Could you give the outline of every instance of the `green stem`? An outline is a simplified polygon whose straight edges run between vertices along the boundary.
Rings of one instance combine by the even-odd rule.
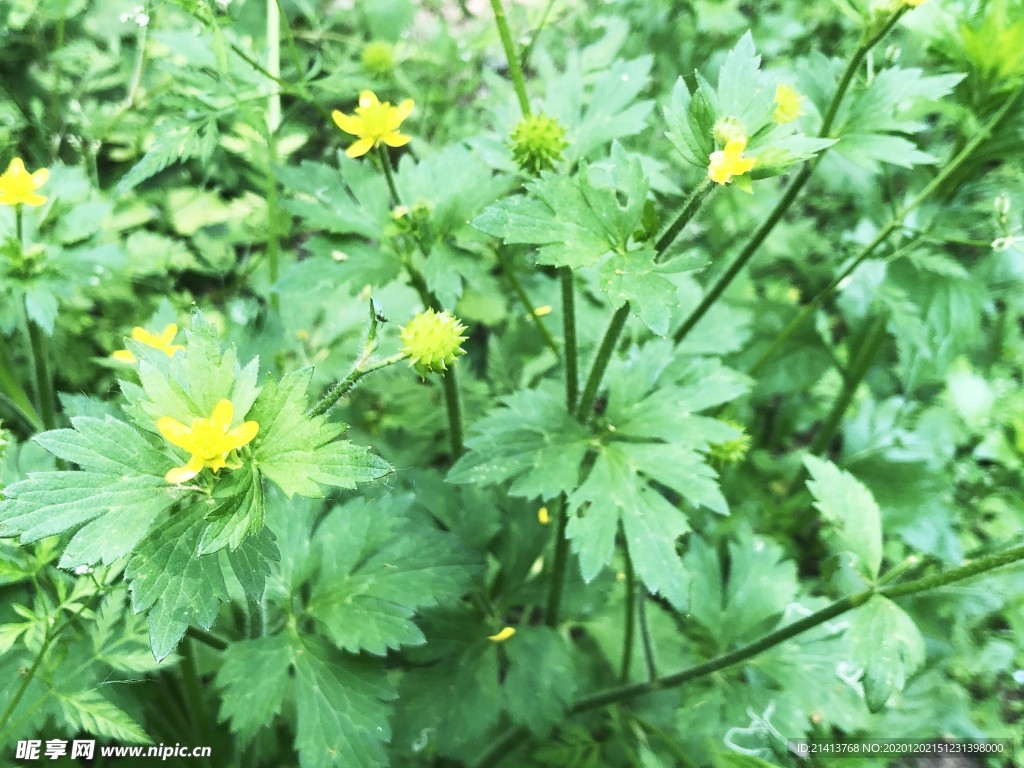
[[[595,403],[602,379],[629,314],[630,306],[627,301],[616,311],[611,320],[600,345],[575,412],[577,420],[584,422],[588,419]]]
[[[634,569],[627,542],[623,540],[623,551],[625,562],[625,579],[626,597],[624,609],[624,630],[620,671],[620,678],[623,683],[628,681],[633,652],[636,605],[636,594],[637,588]]]
[[[885,338],[886,318],[885,314],[880,314],[873,322],[867,333],[863,344],[848,366],[844,384],[828,416],[809,447],[808,452],[813,455],[819,455],[825,451],[836,432],[843,416],[848,408],[860,384],[865,377],[880,349]]]
[[[280,234],[278,229],[279,213],[277,180],[274,170],[277,160],[277,140],[275,129],[272,129],[269,114],[268,117],[267,146],[268,150],[266,187],[267,191],[267,255],[270,285],[270,300],[272,308],[276,311],[280,312],[280,299],[276,288],[279,277],[280,251]]]
[[[676,346],[684,340],[759,249],[764,241],[780,221],[808,181],[827,150],[826,148],[813,159],[807,162],[790,183],[773,209],[747,242],[741,251],[709,290],[673,336]],[[841,77],[839,85],[827,110],[818,134],[821,139],[829,137],[842,102],[864,57],[892,28],[902,15],[902,11],[895,14],[881,30],[860,44],[848,63]]]
[[[648,598],[646,589],[641,589],[638,597],[637,616],[643,647],[648,676],[649,681],[657,678],[657,671],[655,659],[653,643],[647,618],[647,612]]]
[[[619,686],[580,699],[569,711],[571,715],[627,700],[659,690],[678,686],[740,663],[864,604],[875,594],[891,599],[930,591],[995,569],[1024,559],[1024,544],[1002,552],[988,555],[974,562],[943,572],[901,584],[870,589],[839,600],[812,614],[771,633],[750,644],[679,672],[646,682]],[[528,737],[528,731],[522,728],[511,728],[498,737],[486,751],[470,764],[472,768],[493,768],[507,756],[506,749]]]
[[[491,4],[495,17],[496,23],[501,41],[508,63],[510,73],[523,118],[531,115],[531,109],[519,58],[517,55],[506,15],[501,0],[491,0]]]
[[[443,376],[443,382],[449,428],[449,437],[453,462],[459,458],[464,452],[464,442],[460,398],[456,370],[453,365],[447,369]]]
[[[371,363],[361,359],[346,377],[332,385],[309,412],[309,416],[314,417],[325,414],[333,408],[339,400],[351,391],[364,376],[406,359],[406,354],[398,353],[389,357],[380,359]]]
[[[498,253],[498,260],[505,275],[513,289],[522,306],[526,309],[528,317],[533,321],[550,349],[555,353],[556,357],[560,355],[560,350],[553,336],[536,312],[535,308],[525,290],[521,282],[515,274],[513,267],[509,263],[499,248]]]
[[[901,226],[903,220],[926,199],[942,186],[944,182],[956,172],[998,128],[1016,107],[1024,92],[1024,85],[1015,90],[996,114],[952,160],[913,198],[896,213],[893,218],[833,279],[823,290],[818,293],[788,325],[783,328],[769,347],[748,370],[752,374],[757,372],[767,361],[848,275],[849,275]]]
[[[531,35],[530,41],[523,50],[520,59],[520,67],[524,69],[527,67],[533,50],[540,35],[547,23],[550,14],[556,1],[554,0],[548,0],[537,26]]]
[[[30,352],[34,369],[38,409],[44,429],[54,429],[56,422],[53,386],[46,355],[46,348],[41,328],[31,319],[25,304],[25,316]],[[22,210],[20,204],[15,211],[17,239],[24,255]]]
[[[35,431],[41,431],[45,428],[43,421],[28,395],[18,380],[13,374],[13,365],[4,345],[5,338],[0,333],[0,390],[15,413],[23,419],[28,427]]]
[[[571,413],[574,411],[578,397],[578,353],[576,327],[575,296],[574,276],[572,270],[568,267],[562,267],[559,271],[561,291],[563,322],[565,380],[567,410]]]
[[[392,167],[390,157],[384,144],[380,144],[377,148],[378,154],[382,167],[391,198],[392,206],[397,207],[401,205],[401,198],[395,181]]]
[[[125,107],[130,108],[135,105],[136,100],[143,76],[146,56],[146,49],[150,24],[140,26],[137,37],[135,60],[132,73],[123,103]]]
[[[564,492],[558,499],[556,514],[555,547],[552,561],[551,582],[549,587],[548,598],[545,615],[545,624],[550,627],[555,627],[559,624],[561,603],[569,551],[568,539],[565,534],[568,518],[568,502]]]
[[[718,185],[705,178],[691,193],[675,218],[658,238],[655,244],[656,255],[655,260],[657,262],[662,260],[668,248],[674,241],[678,235],[699,209],[714,192]]]
[[[271,134],[277,131],[281,123],[281,92],[278,84],[281,79],[280,53],[281,33],[280,11],[277,0],[265,0],[266,14],[267,73],[274,81],[268,98],[267,113],[266,117],[268,129]]]
[[[448,421],[452,460],[456,460],[464,451],[464,444],[460,397],[455,368],[451,367],[444,374],[443,383]],[[410,259],[406,259],[405,268],[413,285],[425,306],[440,312],[442,308],[438,299],[429,289],[424,278],[413,265]],[[378,149],[380,159],[393,204],[397,206],[401,205],[401,199],[395,181],[390,159],[385,147],[381,145]],[[427,250],[417,238],[417,243],[424,257],[428,256]]]
[[[191,720],[196,727],[203,744],[210,744],[212,740],[209,728],[210,723],[201,691],[194,648],[191,638],[184,638],[180,645],[182,660],[181,664],[185,695]]]
[[[190,637],[216,650],[221,651],[225,650],[230,646],[227,642],[209,632],[196,627],[190,626],[185,633]]]

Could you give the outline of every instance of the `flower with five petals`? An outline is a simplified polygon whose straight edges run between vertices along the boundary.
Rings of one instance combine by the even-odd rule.
[[[210,418],[195,418],[189,427],[170,417],[163,417],[157,420],[157,428],[168,442],[189,452],[191,456],[185,465],[169,470],[164,477],[167,482],[178,484],[192,479],[207,467],[216,472],[226,467],[234,469],[241,465],[237,462],[228,463],[229,454],[253,440],[260,428],[256,421],[247,421],[232,429],[233,407],[229,400],[223,399],[217,403]]]
[[[137,326],[132,330],[131,337],[135,342],[160,350],[171,358],[176,352],[186,349],[183,345],[171,343],[178,331],[178,325],[169,323],[160,334],[154,334],[141,327]],[[136,357],[130,350],[124,349],[115,351],[111,356],[115,361],[131,364],[136,362]]]
[[[734,176],[740,176],[750,171],[755,166],[756,157],[745,157],[743,153],[747,144],[747,138],[731,138],[722,150],[712,152],[709,159],[708,178],[719,184],[724,185],[730,183]]]
[[[395,107],[388,102],[380,102],[378,98],[372,91],[367,90],[360,93],[359,102],[354,115],[347,115],[335,109],[332,113],[333,120],[341,130],[359,137],[346,151],[346,155],[353,158],[362,156],[382,143],[392,147],[399,147],[408,143],[411,138],[398,132],[401,124],[413,110],[414,104],[413,100],[407,98]]]
[[[6,171],[0,175],[0,204],[11,206],[21,204],[32,206],[42,206],[48,198],[35,192],[49,179],[49,170],[42,168],[30,174],[27,170],[23,161],[16,157],[11,160]]]

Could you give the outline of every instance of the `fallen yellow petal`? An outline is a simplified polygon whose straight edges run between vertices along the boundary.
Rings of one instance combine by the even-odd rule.
[[[512,637],[516,632],[516,629],[510,626],[507,626],[496,634],[487,637],[488,639],[494,642],[500,643],[505,641]]]

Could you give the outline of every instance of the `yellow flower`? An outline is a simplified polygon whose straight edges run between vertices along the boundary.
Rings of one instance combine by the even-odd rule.
[[[437,314],[432,308],[418,314],[405,326],[400,329],[400,335],[403,345],[401,352],[409,358],[409,365],[414,368],[421,377],[425,377],[427,373],[444,371],[460,356],[466,354],[460,345],[468,337],[460,335],[467,329],[460,321],[446,310]]]
[[[538,511],[538,522],[542,525],[547,525],[551,522],[549,510],[546,506],[541,506]]]
[[[216,472],[225,467],[236,468],[241,464],[228,465],[228,454],[252,441],[260,428],[256,421],[248,421],[233,429],[229,429],[233,418],[233,406],[229,400],[223,399],[216,405],[210,418],[194,418],[189,428],[171,417],[162,417],[157,422],[157,428],[168,442],[191,453],[189,461],[183,466],[174,468],[166,473],[165,480],[170,483],[185,483],[207,467]]]
[[[781,82],[776,89],[774,100],[776,107],[773,114],[774,123],[781,124],[793,122],[802,114],[802,95],[792,86]]]
[[[505,641],[515,635],[516,631],[515,627],[506,626],[501,631],[496,634],[488,636],[488,639],[493,642],[500,643]]]
[[[31,206],[39,206],[45,204],[47,198],[35,192],[49,179],[49,171],[43,168],[31,173],[26,170],[24,162],[18,157],[12,159],[7,169],[0,177],[0,204],[7,205],[25,204]]]
[[[917,7],[923,4],[926,0],[903,0],[904,4],[910,7]]]
[[[355,115],[347,115],[337,110],[332,112],[333,120],[340,129],[360,138],[346,150],[346,155],[353,158],[361,156],[383,143],[392,147],[399,147],[408,143],[411,138],[398,132],[401,123],[409,116],[414,106],[413,100],[407,98],[394,108],[389,102],[381,103],[374,93],[368,90],[362,92],[359,97],[359,105],[355,111]]]
[[[178,325],[169,323],[158,336],[138,326],[132,330],[131,338],[141,344],[160,350],[170,357],[180,350],[184,350],[185,346],[171,343],[178,331]],[[130,351],[126,349],[115,351],[111,357],[119,362],[130,364],[136,363],[136,356]]]
[[[724,150],[716,151],[711,154],[708,169],[708,177],[717,183],[722,185],[730,183],[734,176],[739,176],[748,172],[755,166],[756,157],[743,157],[747,142],[747,138],[735,138],[729,140],[725,146]]]

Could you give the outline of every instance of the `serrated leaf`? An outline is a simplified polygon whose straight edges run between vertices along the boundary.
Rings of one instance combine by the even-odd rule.
[[[580,268],[595,264],[615,250],[624,251],[632,235],[640,228],[647,191],[647,184],[638,161],[615,144],[609,164],[581,168],[573,177],[546,172],[527,186],[527,194],[498,200],[472,221],[473,226],[508,243],[537,244],[537,263]]]
[[[303,768],[337,768],[386,766],[387,760],[382,745],[390,740],[389,714],[391,709],[387,702],[395,697],[381,668],[335,650],[318,637],[302,637],[293,650],[295,661],[296,746]]]
[[[914,621],[892,601],[880,595],[875,595],[853,614],[848,632],[851,640],[851,651],[854,661],[864,668],[863,682],[866,702],[872,713],[884,709],[894,692],[902,691],[908,677],[920,667],[925,658],[924,641]]]
[[[655,262],[653,249],[645,248],[611,256],[598,269],[598,286],[614,307],[628,301],[638,316],[651,331],[660,336],[665,336],[668,331],[673,308],[679,304],[675,285],[661,274]]]
[[[676,607],[683,609],[687,601],[689,578],[675,549],[676,540],[690,529],[685,514],[670,504],[641,477],[625,452],[616,444],[601,449],[585,482],[569,498],[572,515],[565,531],[579,557],[583,578],[589,582],[611,561],[616,533],[621,519],[626,542],[637,573],[649,591],[665,596]]]
[[[424,641],[423,634],[412,619],[418,608],[435,605],[445,598],[454,599],[463,594],[469,582],[482,566],[478,555],[466,551],[455,537],[437,530],[415,524],[363,502],[353,502],[332,512],[318,529],[317,537],[323,552],[320,573],[313,587],[307,612],[323,623],[331,640],[341,648],[353,652],[364,650],[380,655],[403,645],[418,645]],[[385,506],[394,508],[398,500],[390,500]]]
[[[123,743],[138,744],[150,743],[151,739],[138,723],[125,712],[103,696],[98,691],[87,690],[71,693],[58,693],[57,698],[63,718],[71,725],[70,731],[75,732],[79,731]]]
[[[346,425],[327,421],[326,416],[308,417],[305,393],[312,375],[311,368],[285,375],[279,382],[267,381],[247,417],[260,423],[260,429],[252,444],[254,466],[289,496],[298,495],[317,497],[324,495],[321,486],[353,488],[359,483],[377,479],[391,472],[391,466],[365,449],[338,438]]]
[[[547,391],[519,391],[502,399],[502,404],[473,425],[466,441],[467,451],[453,466],[448,475],[448,481],[461,484],[488,485],[511,481],[510,493],[517,496],[550,498],[575,488],[579,480],[580,466],[587,451],[589,435],[583,427],[568,414],[563,400]]]
[[[577,675],[571,648],[563,635],[549,627],[522,627],[504,646],[510,663],[502,685],[507,710],[513,721],[530,729],[534,734],[543,735],[553,726],[562,721],[564,713],[575,695]]]
[[[231,731],[237,734],[242,744],[247,744],[262,729],[268,726],[279,713],[289,680],[289,674],[295,659],[295,649],[286,635],[274,635],[252,640],[232,642],[222,654],[222,664],[216,675],[216,683],[221,692],[220,720],[230,722]]]
[[[198,555],[198,545],[203,529],[202,522],[208,506],[201,502],[178,513],[144,540],[124,572],[129,583],[133,609],[137,612],[148,610],[150,642],[154,656],[159,660],[169,655],[191,624],[208,630],[215,621],[220,602],[229,599],[218,555]]]
[[[283,208],[304,220],[307,226],[336,234],[356,234],[373,239],[378,238],[390,209],[386,187],[379,174],[342,155],[337,169],[326,165],[305,160],[297,166],[282,166],[276,169],[276,174],[283,184],[302,196],[282,201]]]
[[[237,549],[229,550],[226,555],[232,571],[248,596],[254,600],[262,600],[267,578],[271,573],[270,563],[280,560],[280,554],[275,542],[275,537],[269,528],[265,527],[254,535],[247,537]]]
[[[226,547],[236,550],[246,538],[262,530],[264,519],[264,502],[261,478],[252,465],[246,465],[228,473],[215,487],[212,496],[216,507],[208,513],[205,527],[199,543],[199,553],[204,555],[216,552]]]
[[[816,499],[815,506],[833,527],[837,544],[834,549],[839,552],[848,552],[857,558],[859,570],[869,582],[878,577],[882,556],[881,513],[870,491],[850,474],[841,470],[830,462],[810,455],[804,458],[804,462],[812,478],[806,485]]]
[[[49,336],[53,335],[54,326],[58,312],[58,300],[51,290],[41,286],[31,288],[25,292],[25,308],[29,319],[37,325]]]

